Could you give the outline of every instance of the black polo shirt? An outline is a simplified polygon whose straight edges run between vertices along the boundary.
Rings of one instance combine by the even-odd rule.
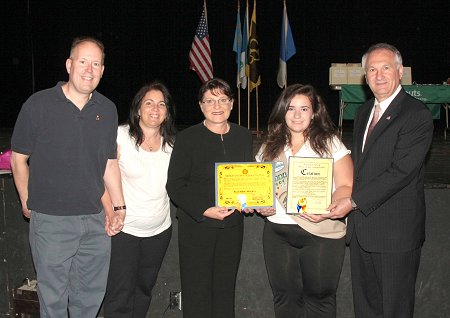
[[[100,199],[104,191],[104,184],[103,177],[107,160],[117,158],[116,136],[117,132],[117,111],[114,103],[98,92],[94,91],[91,98],[81,111],[69,100],[65,96],[62,90],[63,82],[59,82],[55,87],[35,93],[23,105],[16,122],[11,142],[13,151],[30,156],[29,161],[30,172],[28,185],[29,195],[27,204],[29,209],[42,213],[54,215],[82,215],[99,213],[102,208]]]

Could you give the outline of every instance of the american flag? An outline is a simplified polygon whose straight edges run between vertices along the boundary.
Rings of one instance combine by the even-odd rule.
[[[213,78],[213,70],[209,40],[208,28],[206,20],[206,7],[204,7],[194,38],[191,49],[189,53],[190,69],[194,70],[198,75],[203,83]]]

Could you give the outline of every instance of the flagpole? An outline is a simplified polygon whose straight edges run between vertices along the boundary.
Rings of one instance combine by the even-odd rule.
[[[286,67],[286,79],[285,83],[284,88],[285,90],[288,84],[287,68],[287,65]],[[284,0],[283,16],[283,18],[286,13],[286,0]],[[286,27],[287,22],[285,20],[284,23],[284,27],[286,31],[287,25]],[[287,60],[286,63],[287,64]]]
[[[258,86],[260,85],[256,85],[255,98],[256,116],[256,137],[258,137],[258,101]],[[253,6],[253,11],[255,14],[255,18],[256,16],[256,0],[252,0],[254,1]],[[252,24],[253,22],[253,12],[252,14]],[[255,33],[256,31],[256,23],[255,25]]]
[[[241,96],[240,92],[241,88],[240,90],[240,85],[239,83],[238,90],[238,123],[240,126],[241,122],[241,101],[240,94]]]
[[[250,96],[250,72],[248,72],[247,77],[247,119],[248,117],[247,124],[247,128],[250,129],[250,107],[251,103]],[[246,53],[247,55],[246,64],[245,66],[247,70],[247,68],[249,52],[249,48],[247,48],[247,52]],[[248,19],[248,14],[247,16],[248,10],[248,0],[246,0],[246,11],[247,19]],[[247,29],[248,27],[248,21],[247,22]]]
[[[284,88],[285,90],[288,85],[288,79],[287,70],[287,66],[286,69],[286,80]]]
[[[250,129],[250,101],[251,103],[250,96],[250,86],[249,88],[250,82],[250,78],[248,75],[247,80],[247,85],[248,99],[247,103],[248,107],[247,106],[248,110],[248,115],[247,113],[248,119],[247,128]]]
[[[208,18],[206,4],[206,0],[204,0],[204,5],[205,19],[207,25],[208,23]]]
[[[257,137],[260,137],[259,124],[259,92],[258,88],[259,86],[260,85],[256,86],[256,131]]]
[[[238,124],[241,125],[241,87],[240,80],[238,82],[238,79],[240,79],[240,69],[239,64],[237,64],[237,80],[238,86],[237,84],[238,90]],[[240,0],[238,0],[237,3],[237,8],[239,15],[239,20],[240,18]],[[240,52],[236,52],[240,61],[241,50],[238,51]],[[241,45],[242,43],[242,36],[241,38]],[[241,34],[243,33],[240,30]]]

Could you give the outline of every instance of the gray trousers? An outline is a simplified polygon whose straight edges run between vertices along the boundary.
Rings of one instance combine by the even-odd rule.
[[[55,216],[33,211],[30,220],[30,243],[33,260],[37,274],[38,288],[38,294],[40,305],[40,317],[63,318],[70,316],[72,318],[92,318],[96,317],[104,296],[109,267],[111,242],[104,229],[105,217],[104,212],[96,214],[77,216]]]

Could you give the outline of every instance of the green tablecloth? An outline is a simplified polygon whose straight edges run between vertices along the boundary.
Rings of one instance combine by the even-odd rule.
[[[434,119],[440,119],[440,104],[450,104],[450,85],[403,85],[403,87],[409,94],[425,103],[432,113]],[[343,119],[354,119],[356,111],[366,100],[370,99],[373,95],[367,85],[342,85],[340,93],[340,105],[344,106],[343,113]]]

